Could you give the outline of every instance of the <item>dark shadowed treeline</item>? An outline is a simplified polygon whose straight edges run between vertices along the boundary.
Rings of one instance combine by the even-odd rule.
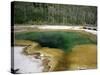
[[[97,7],[93,6],[84,6],[70,5],[56,4],[40,3],[24,2],[14,2],[14,23],[17,24],[21,24],[36,25],[86,25],[84,24],[96,25],[97,23]]]

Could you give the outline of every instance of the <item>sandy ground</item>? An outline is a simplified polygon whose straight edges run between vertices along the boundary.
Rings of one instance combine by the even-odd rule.
[[[97,35],[97,31],[93,30],[90,30],[84,29],[84,31]]]
[[[27,26],[29,25],[25,26],[19,25],[21,26],[14,26],[14,28],[18,31],[16,32],[20,32],[27,31],[27,29],[30,30],[33,29],[32,30],[36,29],[39,30],[37,29],[44,30],[64,30],[62,29],[66,30],[70,29],[71,30],[82,30],[96,35],[97,33],[98,32],[94,30],[82,29],[82,26],[65,26],[61,25],[63,26],[54,25],[50,26],[52,25],[40,25],[42,26],[38,25],[31,25]],[[31,28],[31,29],[30,29],[30,28]]]
[[[30,56],[24,56],[26,55],[22,54],[22,51],[24,47],[19,46],[15,46],[14,49],[14,69],[20,69],[16,72],[19,73],[31,73],[38,72],[42,72],[43,69],[42,62],[40,59],[35,59],[34,57]]]

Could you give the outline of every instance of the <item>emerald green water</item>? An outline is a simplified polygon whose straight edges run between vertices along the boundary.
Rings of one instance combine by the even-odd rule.
[[[62,32],[64,31],[59,32],[55,31],[51,32],[47,31],[49,32],[33,32],[19,33],[15,33],[15,39],[18,40],[29,40],[37,42],[42,46],[45,47],[55,48],[59,48],[65,51],[65,52],[70,51],[73,46],[83,44],[96,44],[97,43],[96,39],[91,39],[92,37],[86,34],[83,34],[79,32]]]

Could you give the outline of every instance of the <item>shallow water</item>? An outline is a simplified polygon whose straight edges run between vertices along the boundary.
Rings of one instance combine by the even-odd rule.
[[[27,56],[23,54],[22,55],[22,51],[24,47],[19,46],[15,46],[14,49],[14,71],[16,69],[20,69],[16,72],[19,73],[31,73],[38,72],[42,72],[43,69],[42,62],[40,59],[35,59],[35,58],[31,56]]]

